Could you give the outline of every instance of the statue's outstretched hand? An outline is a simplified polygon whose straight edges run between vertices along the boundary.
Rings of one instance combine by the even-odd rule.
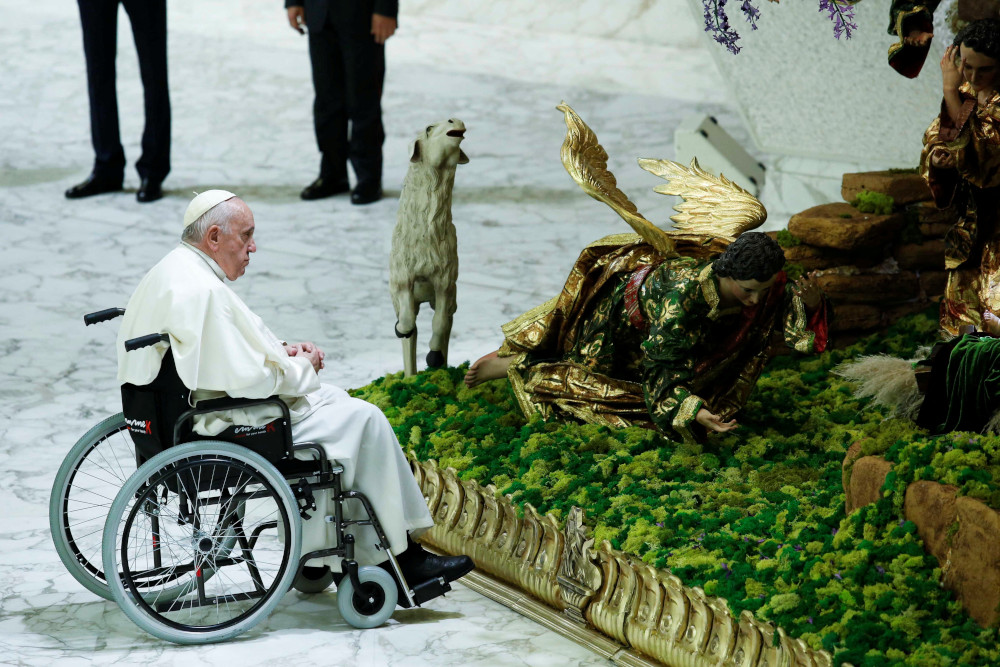
[[[802,276],[793,283],[792,288],[794,294],[800,298],[808,309],[812,310],[818,307],[821,303],[823,292],[816,280],[816,272],[814,271]]]
[[[990,311],[986,311],[983,315],[983,330],[990,335],[994,337],[1000,337],[1000,317]]]
[[[725,422],[717,415],[702,407],[696,415],[696,421],[710,431],[721,432],[726,432],[735,429],[738,425],[735,419]]]

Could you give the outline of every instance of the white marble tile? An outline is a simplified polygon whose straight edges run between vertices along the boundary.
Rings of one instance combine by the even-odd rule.
[[[342,197],[310,203],[297,197],[319,168],[311,123],[311,88],[306,42],[288,28],[280,3],[226,0],[168,3],[171,92],[174,118],[173,168],[163,201],[137,205],[134,170],[142,121],[141,94],[131,35],[123,12],[119,31],[118,86],[123,139],[129,163],[125,193],[68,202],[61,192],[87,174],[91,161],[82,47],[75,2],[25,4],[0,0],[0,48],[19,55],[0,66],[0,387],[0,663],[26,665],[191,664],[262,665],[282,662],[341,665],[599,665],[607,662],[463,587],[417,611],[400,610],[386,627],[361,633],[343,624],[331,593],[308,599],[291,592],[263,626],[230,643],[196,648],[167,645],[140,632],[114,606],[85,591],[68,575],[51,545],[47,521],[48,496],[55,472],[72,443],[97,421],[120,409],[114,369],[114,323],[84,328],[80,317],[91,310],[123,305],[142,274],[175,244],[190,192],[220,186],[241,194],[255,212],[260,248],[236,289],[280,336],[314,340],[328,351],[326,381],[354,388],[402,367],[386,283],[389,242],[410,139],[429,122],[458,115],[470,128],[463,147],[472,160],[457,174],[453,213],[458,232],[461,267],[451,349],[451,363],[474,359],[500,342],[499,324],[554,295],[583,244],[628,228],[613,212],[582,194],[558,162],[565,126],[554,105],[565,99],[598,131],[620,184],[649,219],[663,223],[671,213],[669,200],[651,191],[659,181],[636,166],[635,157],[672,157],[672,131],[688,113],[712,113],[742,142],[747,138],[704,49],[612,39],[625,31],[621,11],[607,19],[612,32],[550,33],[551,17],[538,17],[544,28],[525,31],[410,13],[389,45],[385,106],[386,200],[358,208]],[[421,360],[425,352],[431,314],[426,306],[419,319]]]

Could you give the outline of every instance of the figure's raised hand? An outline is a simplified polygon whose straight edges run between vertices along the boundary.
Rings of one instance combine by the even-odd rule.
[[[696,415],[696,421],[710,431],[719,432],[728,432],[738,427],[737,420],[733,419],[727,422],[723,421],[721,417],[702,407]]]
[[[949,151],[942,147],[936,147],[931,151],[930,160],[933,167],[945,169],[952,168],[955,166],[955,156]]]
[[[933,32],[929,32],[917,29],[915,29],[906,35],[903,40],[905,44],[912,46],[925,46],[929,45],[933,37]]]
[[[814,271],[802,276],[792,284],[793,293],[801,299],[806,307],[811,310],[817,308],[820,304],[822,299],[823,293],[822,289],[816,281],[816,272]]]
[[[959,46],[952,45],[946,49],[940,63],[942,74],[943,87],[945,92],[953,91],[958,89],[962,82],[962,72],[964,68],[964,59],[958,59],[959,53]]]

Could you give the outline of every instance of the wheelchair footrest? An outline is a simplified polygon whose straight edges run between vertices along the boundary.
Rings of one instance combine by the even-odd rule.
[[[419,605],[438,597],[452,590],[450,584],[444,580],[444,578],[439,577],[421,583],[414,586],[412,590],[415,603]]]

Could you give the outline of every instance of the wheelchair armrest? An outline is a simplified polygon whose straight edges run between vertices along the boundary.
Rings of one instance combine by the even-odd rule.
[[[230,397],[225,397],[199,402],[197,406],[182,413],[175,424],[173,435],[173,444],[177,445],[180,441],[181,431],[183,426],[197,416],[208,413],[236,409],[240,409],[262,405],[276,405],[281,411],[286,427],[282,428],[286,454],[291,458],[293,451],[293,446],[291,436],[291,422],[289,409],[285,402],[276,396],[263,399],[253,399]]]

